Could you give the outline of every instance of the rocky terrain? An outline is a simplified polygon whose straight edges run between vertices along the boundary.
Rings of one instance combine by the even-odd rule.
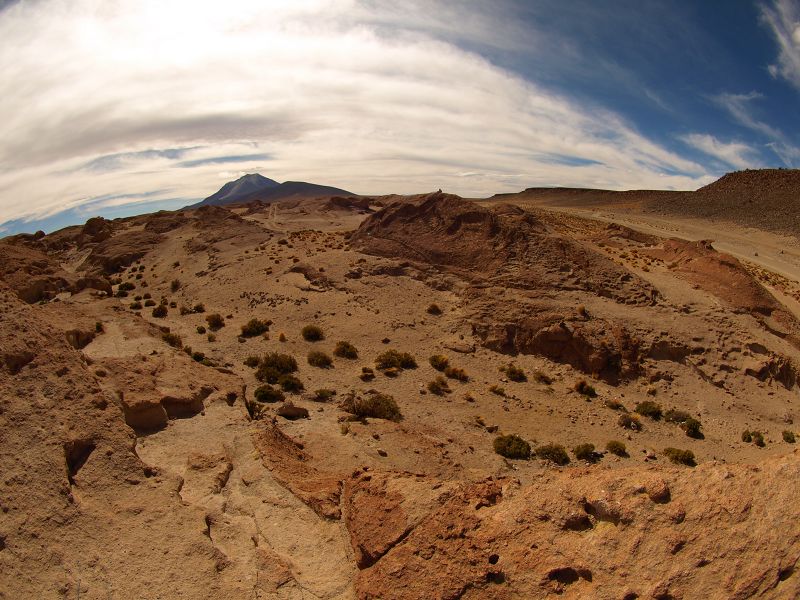
[[[570,211],[537,208],[531,200],[474,202],[441,193],[371,198],[344,195],[202,207],[108,221],[100,218],[53,233],[0,239],[0,462],[0,598],[363,598],[795,598],[800,596],[798,401],[800,365],[800,308],[792,297],[798,280],[722,251],[711,241],[664,235]]]

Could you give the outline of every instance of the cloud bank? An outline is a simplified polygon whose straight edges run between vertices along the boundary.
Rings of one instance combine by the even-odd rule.
[[[0,12],[0,115],[0,221],[43,217],[84,206],[95,210],[121,202],[203,198],[240,173],[259,171],[270,178],[314,181],[363,193],[415,192],[441,188],[468,196],[482,196],[537,185],[574,185],[590,187],[694,189],[712,180],[704,167],[648,139],[617,114],[555,92],[499,68],[461,44],[466,35],[476,44],[517,44],[515,35],[498,36],[491,14],[478,3],[463,2],[460,23],[452,3],[426,3],[427,19],[382,1],[326,0],[197,2],[182,0],[40,0],[10,4]],[[744,167],[747,149],[698,137],[685,141],[731,165]]]

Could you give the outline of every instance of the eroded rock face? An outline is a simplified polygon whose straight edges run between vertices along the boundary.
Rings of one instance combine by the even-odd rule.
[[[790,598],[800,593],[800,581],[795,574],[800,553],[800,528],[791,510],[774,510],[779,506],[794,506],[800,472],[800,454],[769,461],[758,468],[707,463],[693,470],[662,468],[610,471],[574,470],[543,474],[527,487],[512,479],[490,479],[434,494],[434,480],[402,474],[357,472],[344,484],[347,521],[359,566],[359,598],[545,598],[555,594],[578,598],[641,598],[702,596],[746,599],[755,596]],[[415,518],[409,517],[408,505],[415,506]],[[422,517],[420,504],[428,508]]]

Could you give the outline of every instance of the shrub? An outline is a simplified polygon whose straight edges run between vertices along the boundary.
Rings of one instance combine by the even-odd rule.
[[[319,389],[314,392],[313,400],[319,402],[326,402],[333,398],[336,394],[336,391],[331,389],[323,388],[324,389]]]
[[[618,420],[618,425],[624,428],[629,429],[633,431],[640,431],[642,428],[641,422],[637,416],[627,413],[623,413],[625,414],[621,414]]]
[[[263,334],[267,332],[272,322],[270,321],[253,318],[244,325],[241,326],[241,336],[247,338],[255,337]]]
[[[196,314],[204,313],[205,311],[205,307],[203,303],[199,303],[195,304],[192,310],[193,313],[198,313]]]
[[[262,419],[264,415],[266,410],[264,406],[257,402],[245,399],[245,406],[251,419],[254,420],[258,420]]]
[[[558,444],[550,443],[536,448],[534,452],[537,457],[538,458],[549,461],[557,465],[563,466],[569,463],[570,461],[569,457],[564,447]]]
[[[615,399],[608,399],[603,403],[606,407],[613,410],[617,410],[626,411],[625,406],[619,401]]]
[[[440,371],[444,371],[449,365],[449,360],[446,356],[442,355],[432,355],[429,359],[429,363],[435,370]]]
[[[385,419],[393,421],[400,421],[402,417],[399,407],[392,396],[372,390],[363,397],[358,396],[354,393],[350,392],[341,404],[342,409],[360,418],[364,418],[368,417]]]
[[[163,318],[167,316],[168,310],[167,306],[162,304],[163,305],[156,306],[153,310],[151,315],[155,318]]]
[[[162,340],[169,345],[176,348],[182,348],[182,341],[179,335],[172,333],[168,332],[162,334]]]
[[[152,299],[149,299],[145,300],[144,306],[147,307],[155,306],[156,304],[156,302]]]
[[[285,394],[280,390],[275,388],[270,385],[260,385],[254,392],[254,397],[258,402],[265,403],[273,403],[285,401]]]
[[[251,356],[246,357],[244,361],[244,365],[251,368],[256,368],[259,364],[260,360],[257,356],[253,355],[249,355]]]
[[[124,290],[120,289],[115,293],[115,297],[120,298],[124,298],[129,296],[128,292]]]
[[[489,391],[493,394],[503,397],[506,397],[506,393],[505,389],[500,386],[496,385],[493,385],[489,387]]]
[[[304,390],[304,385],[296,376],[289,374],[284,374],[279,377],[277,381],[283,391],[291,393],[298,393]]]
[[[351,343],[347,341],[339,341],[336,345],[333,354],[338,357],[347,359],[354,360],[358,358],[358,352],[355,346]]]
[[[442,310],[437,304],[433,303],[432,303],[427,307],[426,311],[427,313],[432,315],[437,316],[441,315],[443,311]]]
[[[196,328],[196,332],[199,334],[204,334],[206,333],[206,329],[204,326],[200,325],[199,324]]]
[[[615,440],[610,440],[606,445],[606,450],[612,454],[622,457],[628,457],[626,446],[623,442]]]
[[[207,315],[205,319],[211,331],[217,331],[225,326],[225,321],[223,317],[218,313],[213,313],[208,315]]]
[[[138,301],[135,301],[128,306],[132,310],[140,310],[143,308],[142,303]]]
[[[151,294],[148,292],[143,295],[143,298],[146,300],[151,299]]]
[[[181,285],[181,283],[179,279],[174,279],[173,281],[172,279],[170,286],[171,292],[175,293],[176,292],[180,289]]]
[[[216,335],[212,333],[209,333],[207,336],[207,340],[210,342],[215,342],[216,340]]]
[[[446,394],[451,392],[446,379],[440,376],[428,383],[427,388],[430,392],[436,395],[442,396]]]
[[[752,435],[750,431],[746,430],[744,430],[741,436],[742,441],[746,443],[751,443],[752,441]]]
[[[192,309],[185,305],[181,305],[180,309],[179,309],[181,317],[182,316],[186,316],[184,315],[192,314]]]
[[[686,434],[689,437],[697,439],[702,439],[703,437],[701,430],[702,425],[700,421],[692,417],[689,417],[680,424],[681,428]]]
[[[256,373],[256,378],[261,381],[265,381],[268,383],[277,383],[279,378],[283,375],[287,375],[296,372],[298,368],[296,360],[290,355],[272,352],[264,356],[261,360]]]
[[[399,369],[413,369],[417,367],[417,363],[412,355],[408,353],[402,353],[395,350],[388,350],[388,351],[381,353],[375,360],[376,367],[380,370],[384,370],[392,368]]]
[[[309,365],[320,368],[330,368],[333,362],[331,357],[324,352],[320,351],[312,351],[308,353],[307,358]]]
[[[574,390],[580,394],[585,396],[588,398],[593,398],[597,396],[595,388],[588,383],[585,379],[581,379],[576,382],[574,386]]]
[[[365,382],[373,380],[375,377],[374,371],[368,367],[362,367],[362,372],[359,376],[361,380]]]
[[[132,291],[137,286],[131,282],[125,282],[120,284],[118,290],[123,291]]]
[[[794,432],[788,430],[784,430],[782,433],[782,437],[785,442],[788,443],[792,444],[796,443],[796,437]]]
[[[99,334],[104,332],[104,326],[102,322],[98,321],[95,324],[95,333]]]
[[[693,452],[688,450],[669,447],[664,449],[663,454],[672,462],[676,464],[681,464],[689,466],[695,466],[696,464]]]
[[[538,383],[549,385],[553,383],[553,379],[544,373],[538,370],[533,373],[533,379]]]
[[[664,419],[666,422],[679,423],[677,424],[683,423],[691,417],[689,413],[685,411],[674,409],[668,409],[664,415]]]
[[[636,404],[635,412],[643,416],[656,420],[661,419],[663,413],[660,405],[654,401],[646,400]]]
[[[465,382],[469,381],[469,377],[465,370],[460,368],[450,366],[445,369],[444,373],[446,377],[457,380],[461,382]]]
[[[203,362],[205,358],[205,354],[203,352],[197,351],[193,351],[190,356],[194,361],[199,362]]]
[[[527,377],[523,369],[517,366],[512,363],[501,369],[504,372],[508,379],[514,382],[523,382],[527,381]]]
[[[761,447],[765,447],[765,441],[762,432],[758,431],[751,432],[753,442],[756,446]]]
[[[577,459],[589,462],[596,462],[598,456],[595,452],[595,448],[594,444],[588,443],[583,443],[578,445],[573,448],[573,453]]]
[[[513,459],[529,459],[531,454],[531,449],[530,444],[515,434],[501,435],[494,439],[493,444],[494,451],[498,454],[506,458]]]
[[[321,328],[315,325],[307,325],[302,328],[301,334],[304,340],[311,342],[315,342],[320,341],[324,339],[324,334]]]

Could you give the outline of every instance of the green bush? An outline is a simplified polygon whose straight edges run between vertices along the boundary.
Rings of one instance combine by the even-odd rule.
[[[332,358],[324,352],[320,351],[312,351],[308,353],[307,358],[309,365],[320,368],[330,368],[333,363]]]
[[[796,443],[796,437],[794,432],[788,430],[784,430],[782,433],[782,437],[785,442],[788,443],[792,444]]]
[[[469,382],[469,377],[465,370],[460,368],[450,366],[445,369],[444,373],[446,377],[462,382]]]
[[[206,316],[205,320],[207,321],[208,326],[211,331],[217,331],[225,326],[225,321],[223,317],[218,313],[214,313]]]
[[[250,338],[258,336],[268,332],[272,321],[253,318],[244,325],[241,326],[241,337]]]
[[[588,443],[583,443],[578,445],[573,448],[573,453],[577,459],[589,462],[596,462],[598,456],[595,452],[595,448],[594,444]]]
[[[338,357],[347,359],[354,360],[358,358],[358,352],[356,347],[351,343],[347,341],[339,341],[336,345],[333,354]]]
[[[606,445],[606,450],[610,453],[622,457],[628,457],[626,446],[623,442],[615,440],[610,440]]]
[[[449,360],[446,356],[442,355],[432,355],[429,359],[429,363],[435,370],[440,371],[444,371],[449,365]]]
[[[530,444],[515,434],[501,435],[494,439],[493,444],[494,451],[498,454],[506,458],[513,459],[529,459],[531,454],[531,449]]]
[[[285,401],[285,394],[280,390],[275,388],[270,385],[260,385],[254,392],[254,397],[258,402],[265,403],[275,403]]]
[[[162,318],[166,317],[168,313],[168,309],[166,305],[161,304],[161,305],[155,307],[152,312],[152,316],[155,318]]]
[[[285,374],[278,377],[277,383],[283,391],[290,393],[298,393],[304,390],[304,385],[296,376],[289,374]]]
[[[182,348],[182,341],[180,336],[174,333],[167,332],[162,334],[162,340],[172,347],[178,348]]]
[[[307,325],[302,328],[301,333],[304,340],[311,342],[315,342],[323,340],[325,336],[321,328],[315,325]]]
[[[576,382],[574,386],[574,390],[580,394],[585,396],[588,398],[593,398],[597,396],[595,388],[588,383],[585,379],[581,379]]]
[[[692,417],[689,417],[680,424],[681,428],[686,434],[689,437],[697,439],[702,439],[703,435],[701,429],[702,425],[700,421]]]
[[[754,444],[759,447],[765,447],[765,442],[764,437],[762,432],[758,431],[753,431],[751,433]]]
[[[750,431],[746,430],[744,430],[741,436],[742,441],[745,443],[751,443],[752,441],[752,435]]]
[[[550,443],[536,448],[534,452],[537,458],[549,461],[557,465],[563,466],[570,463],[570,459],[564,447],[558,444]]]
[[[527,376],[522,368],[518,367],[512,363],[501,369],[504,372],[508,379],[514,382],[523,382],[527,381]]]
[[[628,413],[624,413],[620,415],[618,421],[618,425],[624,428],[629,429],[633,431],[640,431],[642,428],[641,422],[637,416]]]
[[[392,396],[372,390],[362,397],[350,392],[341,404],[342,409],[360,418],[364,418],[368,417],[385,419],[393,421],[399,421],[403,418],[398,405]]]
[[[688,420],[691,416],[688,412],[680,410],[674,409],[668,409],[664,415],[664,419],[666,422],[679,423],[677,424],[683,423]]]
[[[669,447],[664,449],[663,453],[672,463],[681,464],[689,466],[695,466],[696,464],[693,452],[688,450]]]
[[[654,401],[646,400],[637,404],[635,408],[635,412],[643,416],[656,420],[661,419],[663,413],[660,405]]]
[[[442,396],[446,394],[451,392],[446,379],[440,376],[428,383],[427,388],[430,392],[436,395]]]
[[[432,315],[437,316],[441,315],[443,311],[442,310],[437,304],[433,303],[431,304],[430,304],[426,310],[426,312]]]
[[[382,353],[375,360],[376,367],[380,370],[385,370],[393,368],[398,369],[413,369],[417,367],[417,363],[412,355],[408,353],[402,353],[395,350],[389,350]]]
[[[336,391],[331,389],[323,388],[324,389],[319,389],[314,392],[313,400],[319,402],[326,402],[333,398],[336,394]]]
[[[273,384],[278,382],[279,378],[283,375],[287,375],[296,372],[298,367],[296,360],[290,355],[272,352],[264,356],[261,360],[255,375],[258,380]]]

